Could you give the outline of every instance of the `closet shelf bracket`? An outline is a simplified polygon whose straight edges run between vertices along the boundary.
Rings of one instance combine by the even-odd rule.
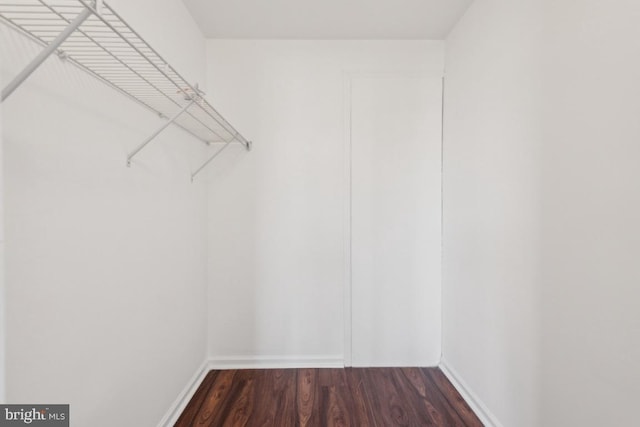
[[[131,161],[136,154],[137,154],[145,147],[156,137],[164,130],[173,123],[195,103],[197,99],[197,95],[194,95],[185,106],[181,109],[172,117],[143,142],[130,153],[127,157],[127,166],[130,167],[131,165]]]
[[[191,174],[191,181],[193,182],[196,176],[203,170],[219,155],[233,142],[237,140],[237,134],[234,138],[224,143],[222,147],[215,151],[213,155],[212,155],[198,168]],[[252,142],[248,140],[245,146],[247,151],[250,151],[252,147]]]

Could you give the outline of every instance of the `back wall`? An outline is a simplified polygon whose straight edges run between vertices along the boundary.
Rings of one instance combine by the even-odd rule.
[[[442,73],[444,55],[442,42],[418,41],[294,41],[208,40],[208,85],[212,98],[247,137],[254,140],[254,150],[246,156],[241,147],[231,147],[209,173],[208,206],[209,354],[215,361],[227,364],[298,364],[305,365],[342,364],[345,356],[345,293],[348,275],[348,229],[346,195],[348,174],[345,139],[345,80],[351,72],[413,72]]]

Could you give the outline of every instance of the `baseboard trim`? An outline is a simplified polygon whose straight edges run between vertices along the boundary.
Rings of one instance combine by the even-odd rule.
[[[209,366],[213,369],[268,369],[291,368],[340,368],[344,367],[344,358],[341,356],[315,356],[311,357],[307,356],[220,356],[209,359]]]
[[[503,425],[497,418],[462,379],[458,373],[443,359],[442,359],[439,366],[440,369],[458,391],[485,426],[486,427],[503,427]]]
[[[173,427],[182,413],[204,379],[210,370],[209,361],[205,360],[196,371],[190,380],[182,391],[178,396],[158,425],[158,427]]]

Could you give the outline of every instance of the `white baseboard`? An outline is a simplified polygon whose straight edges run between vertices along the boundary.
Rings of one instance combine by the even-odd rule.
[[[198,369],[182,391],[178,396],[158,425],[158,427],[171,427],[175,424],[182,413],[204,379],[210,370],[209,361],[205,360]]]
[[[338,356],[329,355],[331,356],[219,356],[209,359],[209,366],[213,369],[267,369],[290,368],[344,368],[344,359],[342,355]]]
[[[459,374],[442,358],[439,367],[453,385],[486,427],[503,427],[503,425],[461,378]]]

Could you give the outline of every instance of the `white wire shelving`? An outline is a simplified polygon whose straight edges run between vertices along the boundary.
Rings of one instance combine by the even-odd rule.
[[[217,143],[223,144],[206,162],[192,173],[192,179],[200,172],[231,143],[240,143],[249,151],[252,143],[246,139],[214,108],[207,102],[197,85],[191,85],[107,4],[99,0],[0,0],[0,20],[25,34],[43,46],[43,51],[1,91],[1,102],[9,96],[53,53],[83,69],[113,88],[166,119],[165,123],[127,156],[127,166],[133,158],[170,124],[175,124],[206,144]]]

